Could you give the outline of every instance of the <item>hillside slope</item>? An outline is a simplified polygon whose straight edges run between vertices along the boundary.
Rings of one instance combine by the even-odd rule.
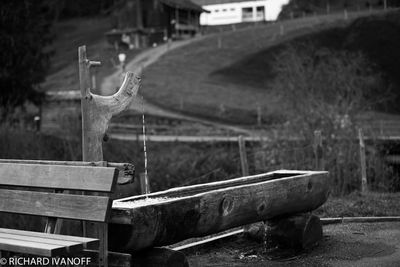
[[[143,93],[147,100],[165,108],[199,116],[232,123],[253,125],[257,123],[257,114],[262,114],[262,124],[271,124],[282,122],[282,106],[275,94],[268,89],[274,76],[271,65],[277,54],[287,44],[294,41],[313,39],[319,34],[330,36],[325,41],[333,45],[342,46],[341,35],[349,29],[358,25],[361,21],[353,22],[352,18],[371,15],[368,11],[363,13],[349,13],[350,19],[343,21],[343,14],[282,21],[282,23],[261,25],[244,29],[212,35],[200,41],[168,53],[158,61],[145,70],[143,82]],[[391,30],[397,32],[396,26]]]
[[[337,27],[299,37],[284,44],[280,44],[271,48],[262,50],[243,59],[225,68],[216,71],[214,75],[227,82],[246,85],[252,84],[254,87],[263,88],[268,88],[274,76],[272,64],[277,60],[276,56],[288,46],[297,46],[303,44],[313,44],[317,50],[325,48],[335,51],[360,51],[375,65],[376,72],[382,72],[385,80],[392,89],[393,98],[383,106],[379,107],[382,111],[400,113],[400,106],[396,105],[400,99],[400,71],[398,64],[400,61],[400,12],[396,11],[383,15],[379,15],[361,18],[358,19],[346,27]]]

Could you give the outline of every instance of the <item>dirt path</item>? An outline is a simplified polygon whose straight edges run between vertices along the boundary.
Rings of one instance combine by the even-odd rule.
[[[131,71],[135,73],[141,73],[143,68],[145,68],[157,61],[160,57],[167,53],[167,52],[186,45],[201,39],[204,38],[203,36],[194,38],[180,41],[175,41],[168,44],[163,44],[153,48],[150,48],[137,55],[134,59],[127,63],[126,70]],[[100,87],[100,91],[102,95],[110,95],[114,93],[114,90],[117,85],[121,84],[122,79],[120,69],[111,75],[104,78],[102,83]]]
[[[305,253],[295,256],[291,255],[281,260],[268,260],[268,258],[264,253],[263,245],[252,241],[247,240],[242,237],[226,240],[194,250],[186,252],[192,267],[203,266],[227,266],[231,267],[238,266],[244,267],[263,266],[356,266],[364,267],[371,266],[400,266],[400,223],[395,223],[390,223],[341,224],[324,226],[324,239],[319,246]]]
[[[231,125],[207,120],[200,118],[171,111],[152,104],[145,100],[135,99],[129,109],[134,110],[140,113],[142,112],[142,100],[145,107],[145,113],[153,115],[196,122],[214,126],[218,128],[221,128],[245,134],[251,134],[251,131],[235,126]],[[169,44],[164,44],[144,51],[138,55],[126,65],[126,70],[128,70],[137,73],[141,73],[143,69],[154,63],[162,56],[168,52],[177,48],[184,46],[202,39],[210,37],[211,35],[206,36],[202,36],[186,40],[172,42]],[[114,93],[117,86],[121,84],[123,78],[121,75],[120,71],[116,71],[111,75],[104,78],[100,88],[101,95],[110,95]],[[141,90],[146,90],[142,88]]]

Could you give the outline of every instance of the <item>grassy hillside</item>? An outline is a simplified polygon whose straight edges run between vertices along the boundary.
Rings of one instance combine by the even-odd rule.
[[[326,42],[339,46],[343,45],[341,34],[370,19],[360,20],[353,23],[351,19],[343,22],[343,14],[283,21],[282,24],[269,24],[211,36],[200,41],[170,52],[146,70],[143,81],[143,93],[147,99],[167,108],[227,122],[254,125],[257,121],[257,112],[261,111],[264,124],[273,124],[282,121],[282,107],[276,95],[269,88],[274,75],[271,68],[277,54],[289,42],[321,38],[323,43],[324,38],[316,36],[326,36]],[[350,18],[361,15],[370,15],[366,12],[357,14],[351,13]],[[382,16],[375,19],[387,21]],[[372,33],[370,38],[377,38]],[[370,24],[362,26],[368,28]],[[326,30],[332,33],[327,35]],[[391,30],[396,32],[396,27]],[[391,38],[388,43],[392,42]]]
[[[245,86],[251,85],[258,88],[268,88],[272,82],[274,77],[273,62],[280,59],[276,56],[288,46],[298,46],[302,44],[314,45],[316,49],[322,49],[326,48],[335,51],[361,51],[375,66],[376,71],[384,74],[384,78],[392,88],[392,93],[394,97],[383,106],[379,107],[384,111],[393,112],[400,112],[400,107],[396,104],[400,99],[400,71],[398,67],[398,62],[400,62],[400,12],[396,11],[385,15],[380,15],[362,18],[358,19],[346,27],[338,27],[329,29],[299,37],[284,44],[280,44],[271,48],[262,50],[243,59],[225,68],[220,69],[212,74],[222,80]]]

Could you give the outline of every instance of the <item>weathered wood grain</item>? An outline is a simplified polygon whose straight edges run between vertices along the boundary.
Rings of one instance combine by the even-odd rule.
[[[118,170],[114,168],[99,167],[73,166],[50,165],[32,164],[18,164],[0,163],[0,185],[47,188],[73,190],[77,190],[103,192],[112,192],[115,187],[118,174]]]
[[[129,105],[136,95],[140,87],[141,81],[140,77],[131,72],[127,72],[120,88],[113,96],[101,96],[90,93],[91,86],[90,81],[90,67],[93,65],[91,61],[87,59],[85,45],[78,48],[79,62],[79,72],[81,96],[82,127],[83,157],[83,161],[102,161],[103,159],[102,142],[109,125],[110,119],[124,110]]]
[[[135,166],[130,163],[117,163],[109,162],[99,161],[93,162],[71,161],[57,161],[35,160],[29,160],[7,159],[0,159],[0,163],[8,163],[31,164],[54,165],[77,166],[89,166],[93,167],[104,166],[118,169],[118,179],[117,184],[123,184],[132,183],[134,179],[135,170]]]
[[[67,253],[67,249],[65,246],[53,244],[34,242],[18,240],[9,238],[1,238],[0,246],[0,250],[8,251],[12,251],[18,253],[31,254],[39,256],[43,256],[50,257],[58,255],[64,255]],[[80,249],[81,245],[76,245],[76,249]],[[74,249],[71,246],[70,249]]]
[[[205,191],[192,195],[183,194],[184,196],[150,205],[133,208],[113,208],[110,228],[110,246],[115,251],[133,251],[155,246],[169,245],[188,238],[205,236],[239,226],[265,220],[284,215],[312,211],[324,203],[329,195],[329,182],[327,172],[303,172],[303,174],[268,181],[274,175],[268,174],[257,178],[266,177],[267,181],[257,180],[253,183],[247,183],[243,180],[241,185],[220,188],[209,191]],[[168,196],[168,193],[159,193],[158,196]],[[178,195],[176,191],[172,190],[174,196]],[[202,188],[206,190],[207,186],[203,185]],[[158,194],[150,194],[151,197]]]
[[[63,240],[59,240],[50,238],[50,239],[45,236],[39,237],[27,236],[16,234],[0,233],[0,240],[7,239],[12,239],[16,240],[32,242],[48,244],[55,245],[63,246],[66,248],[67,252],[70,252],[70,248],[76,248],[76,250],[82,250],[83,248],[83,243],[74,241]]]
[[[244,139],[242,135],[241,134],[238,138],[238,142],[240,158],[242,174],[244,176],[249,176],[249,168],[247,158],[246,144]]]
[[[78,242],[83,244],[83,247],[86,247],[90,245],[94,245],[92,246],[98,245],[99,241],[98,239],[92,238],[80,237],[55,234],[50,234],[38,232],[27,231],[12,229],[4,228],[0,228],[0,234],[7,234],[18,235],[22,237],[38,237],[42,238],[45,237],[46,239],[57,240],[74,242]]]
[[[133,196],[125,198],[119,199],[117,201],[131,201],[143,199],[147,197],[155,198],[166,197],[182,197],[195,194],[213,190],[242,185],[260,182],[282,178],[297,175],[304,174],[307,172],[301,171],[276,171],[274,172],[266,173],[249,176],[226,180],[208,183],[174,188],[162,191],[151,193],[146,196]]]
[[[318,217],[310,213],[306,213],[302,214],[297,214],[268,220],[264,223],[259,223],[251,225],[250,229],[246,232],[246,236],[254,240],[265,243],[265,247],[268,249],[273,249],[278,247],[280,249],[290,249],[299,250],[308,249],[318,244],[323,239],[322,223]]]
[[[103,222],[107,221],[110,208],[111,210],[111,201],[109,197],[99,196],[88,196],[65,194],[58,194],[43,192],[24,191],[16,190],[0,189],[0,211],[5,212],[23,214],[71,219]]]

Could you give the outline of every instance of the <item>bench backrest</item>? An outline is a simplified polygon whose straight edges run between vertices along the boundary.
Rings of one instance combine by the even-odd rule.
[[[28,164],[18,163],[0,163],[0,212],[34,215],[50,217],[70,219],[99,222],[107,222],[112,205],[112,201],[110,197],[111,192],[115,189],[118,175],[118,169],[110,167],[75,166],[65,165]],[[63,190],[81,191],[92,195],[70,194]],[[57,194],[55,191],[62,192]]]

